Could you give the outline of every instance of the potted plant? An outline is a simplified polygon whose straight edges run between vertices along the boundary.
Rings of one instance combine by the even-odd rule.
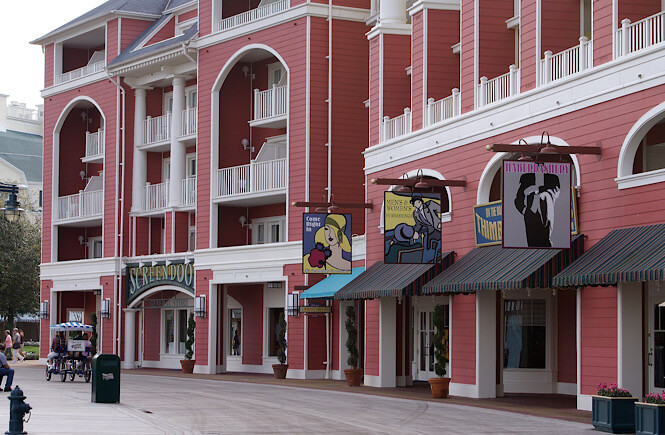
[[[273,364],[272,366],[274,374],[275,379],[285,379],[288,368],[286,352],[287,347],[286,336],[286,323],[284,315],[284,312],[281,312],[279,317],[278,330],[278,340],[279,348],[277,357],[278,357],[279,364]]]
[[[193,373],[193,369],[195,364],[195,360],[192,360],[193,354],[193,350],[195,327],[196,323],[194,319],[194,314],[190,313],[187,325],[187,336],[185,344],[185,348],[186,352],[184,356],[186,358],[183,360],[179,360],[182,368],[182,372],[190,374]]]
[[[665,434],[665,390],[660,394],[651,393],[646,395],[644,402],[635,402],[635,430],[636,434]]]
[[[363,374],[363,370],[358,368],[357,331],[355,325],[356,318],[354,306],[348,306],[346,310],[346,317],[345,326],[347,333],[346,347],[348,352],[347,363],[351,368],[344,370],[347,385],[351,387],[360,386],[361,381]]]
[[[90,336],[91,353],[93,356],[97,354],[97,344],[98,340],[97,325],[98,325],[97,314],[93,312],[93,313],[90,314],[91,323],[93,330],[92,328],[91,338]]]
[[[433,314],[433,322],[435,329],[435,333],[433,337],[434,343],[435,363],[434,367],[437,378],[430,378],[429,381],[431,388],[433,398],[448,398],[450,378],[446,376],[446,366],[448,362],[448,340],[446,335],[447,331],[444,324],[444,305],[436,305]]]
[[[635,414],[634,403],[639,399],[632,396],[628,390],[618,387],[616,383],[608,385],[603,382],[598,385],[596,395],[592,396],[592,422],[596,430],[614,433],[631,433],[635,431]]]

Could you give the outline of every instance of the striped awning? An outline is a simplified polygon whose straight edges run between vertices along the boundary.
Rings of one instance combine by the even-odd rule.
[[[476,248],[465,255],[452,266],[428,283],[423,288],[423,294],[459,293],[470,293],[483,290],[504,290],[526,288],[547,288],[552,287],[552,277],[581,255],[583,248],[583,235],[576,235],[571,242],[571,249],[522,249],[504,248],[500,245],[496,245]]]
[[[421,294],[421,287],[454,262],[454,251],[443,252],[443,262],[438,264],[386,264],[382,262],[373,264],[355,279],[340,289],[334,296],[334,300],[370,299],[384,297],[396,297],[409,295],[413,296]]]
[[[49,326],[52,331],[92,331],[93,329],[92,325],[88,325],[78,322],[67,322]]]
[[[598,242],[587,252],[576,261],[563,271],[554,277],[553,284],[558,287],[595,286],[615,285],[620,282],[636,282],[665,279],[665,224],[618,229],[612,231]]]

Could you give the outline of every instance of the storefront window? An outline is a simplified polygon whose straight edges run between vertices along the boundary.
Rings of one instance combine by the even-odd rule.
[[[163,331],[165,344],[164,348],[164,352],[168,354],[184,354],[187,335],[188,310],[184,309],[179,310],[164,310],[164,329]]]
[[[529,368],[542,369],[546,368],[546,300],[537,300],[525,299],[523,300],[505,300],[504,305],[504,322],[505,328],[504,351],[504,368]]]
[[[175,333],[174,310],[166,310],[164,314],[164,323],[165,345],[165,349],[166,353],[175,353]]]
[[[268,329],[269,327],[268,336],[268,356],[277,356],[279,349],[278,335],[280,330],[279,325],[279,315],[283,312],[283,308],[269,308],[268,313]]]
[[[231,309],[229,319],[230,317],[230,341],[231,347],[230,351],[231,355],[242,355],[241,350],[242,342],[241,344],[242,320],[242,309]]]

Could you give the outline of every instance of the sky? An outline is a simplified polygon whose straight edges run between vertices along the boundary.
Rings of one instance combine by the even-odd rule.
[[[40,92],[44,86],[44,57],[41,47],[29,44],[30,41],[42,36],[88,11],[105,2],[105,0],[4,0],[2,4],[2,25],[0,25],[0,57],[2,65],[0,69],[0,94],[9,94],[8,101],[26,102],[30,108],[42,103]]]

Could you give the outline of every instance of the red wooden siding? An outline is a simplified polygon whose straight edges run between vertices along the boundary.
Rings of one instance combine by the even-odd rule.
[[[375,37],[369,41],[369,97],[370,101],[369,116],[369,122],[370,136],[369,145],[375,145],[379,143],[379,133],[381,114],[380,78],[381,48],[381,37]]]
[[[478,63],[479,77],[485,76],[490,79],[508,72],[510,65],[515,63],[515,52],[514,31],[506,27],[505,21],[514,16],[514,2],[506,1],[501,2],[493,2],[488,5],[484,4],[479,9],[478,23],[479,27],[479,35],[478,48],[479,52]]]
[[[206,318],[198,318],[195,333],[195,357],[197,365],[208,365],[209,334],[209,324]],[[196,296],[206,296],[206,311],[210,313],[210,279],[211,281],[214,273],[210,270],[196,270]]]
[[[45,88],[52,86],[54,82],[54,44],[49,44],[44,47],[45,65],[45,71],[44,84]]]
[[[411,100],[410,107],[412,111],[412,128],[414,131],[423,127],[423,106],[428,98],[427,95],[423,95],[424,91],[423,85],[425,64],[424,53],[425,48],[424,21],[424,17],[427,11],[422,11],[412,16],[412,27],[411,50],[412,55],[411,66]]]
[[[541,3],[542,11],[540,16],[544,17],[541,21],[541,42],[542,54],[548,50],[555,54],[579,44],[581,15],[580,12],[580,2],[576,0],[550,0]]]
[[[599,382],[617,382],[617,309],[616,288],[587,288],[582,291],[581,304],[581,328],[582,332],[581,353],[581,394],[595,394]]]
[[[558,382],[572,383],[576,383],[577,379],[576,320],[576,292],[563,290],[558,293],[557,298],[557,348],[556,352],[557,358]]]
[[[535,88],[537,79],[536,74],[536,63],[538,60],[536,49],[537,25],[536,6],[537,0],[521,0],[520,27],[520,84],[522,92]]]
[[[116,307],[114,307],[115,296],[114,295],[114,285],[115,277],[111,276],[102,276],[100,279],[100,283],[102,287],[102,292],[101,299],[109,299],[112,301],[111,310],[111,314],[109,318],[104,318],[100,319],[99,324],[101,325],[100,334],[102,338],[102,343],[100,349],[101,353],[113,353],[114,346],[113,339],[113,327],[115,319]]]
[[[120,21],[121,31],[120,50],[121,52],[125,49],[146,29],[153,22],[146,20],[142,20],[126,18],[121,18]],[[132,117],[127,119],[133,119]]]
[[[661,0],[618,0],[618,21],[617,26],[621,27],[621,21],[626,18],[631,20],[633,23],[639,20],[661,12]]]
[[[460,59],[460,72],[461,80],[460,84],[461,96],[461,110],[463,114],[474,109],[475,94],[474,61],[475,52],[474,43],[474,30],[475,26],[474,19],[474,1],[470,0],[461,0],[460,17],[461,35],[460,44],[461,48]]]
[[[460,41],[460,12],[445,10],[427,10],[428,27],[427,60],[428,71],[427,90],[425,98],[433,98],[437,100],[444,98],[452,94],[452,88],[460,88],[460,54],[453,54],[452,47]]]
[[[365,375],[376,376],[380,375],[380,306],[379,308],[380,301],[377,299],[365,300],[365,371]]]
[[[288,324],[287,330],[288,350],[287,355],[290,368],[304,370],[304,342],[305,338],[304,329],[304,316],[288,316],[286,320]],[[302,267],[299,263],[295,265],[286,265],[284,268],[284,276],[288,276],[288,293],[294,293],[294,286],[299,285],[304,285],[304,277],[301,273]]]
[[[175,36],[175,17],[171,17],[151,38],[145,45],[148,46],[165,40],[171,38]]]
[[[177,18],[178,23],[180,23],[197,17],[198,15],[198,10],[194,9],[194,10],[189,11],[178,15]]]
[[[463,384],[476,384],[476,303],[475,295],[456,295],[452,297],[452,315],[451,336],[451,370],[452,382]]]
[[[120,54],[118,43],[118,39],[119,25],[120,19],[114,19],[107,22],[106,31],[106,60],[107,64],[109,63]]]
[[[612,11],[612,2],[605,0],[593,0],[593,47],[594,53],[593,57],[595,66],[612,60],[613,52],[612,42],[613,38]]]
[[[403,114],[404,108],[409,107],[411,99],[410,92],[410,80],[405,69],[411,64],[410,53],[410,40],[409,36],[385,34],[383,39],[383,115],[391,118]]]

